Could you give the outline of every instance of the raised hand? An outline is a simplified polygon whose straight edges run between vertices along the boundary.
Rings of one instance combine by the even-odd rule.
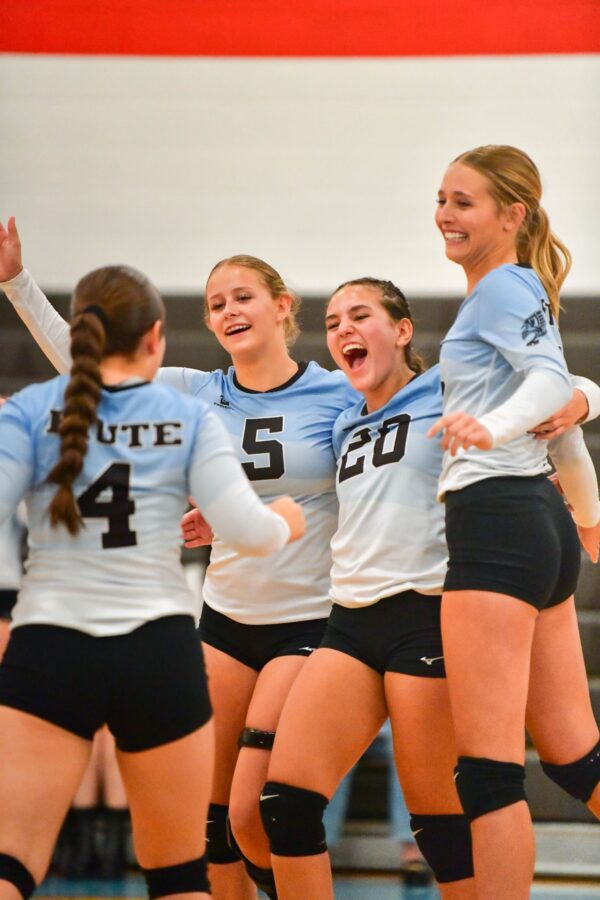
[[[0,221],[0,282],[8,281],[15,277],[23,269],[20,239],[14,217],[9,217],[6,229]]]
[[[593,563],[597,565],[600,551],[600,521],[594,526],[585,528],[577,525],[577,529],[581,545]]]
[[[302,507],[289,496],[283,496],[271,502],[268,506],[271,510],[282,516],[286,521],[290,529],[290,534],[289,543],[299,539],[304,535],[306,523],[304,513]]]
[[[184,545],[188,550],[197,547],[211,545],[213,538],[213,533],[210,527],[198,509],[195,508],[186,513],[182,518],[180,524]]]

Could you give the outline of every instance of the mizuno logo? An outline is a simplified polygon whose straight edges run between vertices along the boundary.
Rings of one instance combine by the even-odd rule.
[[[268,795],[262,794],[260,796],[260,800],[264,800],[279,797],[279,794],[272,794]]]
[[[413,838],[414,837],[415,837],[425,829],[422,828],[415,831],[412,831]]]
[[[431,666],[433,662],[445,659],[442,655],[438,657],[432,658],[425,657],[421,657],[420,660],[421,661],[425,662],[428,666]]]
[[[302,651],[302,650],[310,652],[313,652],[316,648],[314,647],[307,646],[303,647],[297,648]]]

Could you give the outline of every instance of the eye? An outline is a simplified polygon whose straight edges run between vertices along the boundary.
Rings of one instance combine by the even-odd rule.
[[[369,313],[361,313],[355,315],[353,320],[355,321],[359,321],[365,319],[369,317]]]
[[[469,201],[465,200],[460,200],[456,203],[459,207],[460,208],[467,208],[471,206],[472,205]]]
[[[248,293],[242,293],[237,296],[238,301],[247,301],[251,299],[252,299],[252,295]]]
[[[209,310],[211,312],[216,312],[224,308],[224,303],[220,301],[219,301],[210,305]]]
[[[331,322],[326,323],[326,331],[332,331],[336,329],[338,327],[339,323],[334,321],[329,321]]]
[[[438,207],[440,207],[444,205],[446,201],[445,199],[439,198],[435,200],[435,202]]]

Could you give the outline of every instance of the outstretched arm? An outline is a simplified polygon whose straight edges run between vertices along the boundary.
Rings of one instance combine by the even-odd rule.
[[[54,309],[46,297],[36,284],[27,270],[23,268],[20,240],[14,217],[10,217],[6,228],[0,222],[0,286],[4,291],[35,340],[55,368],[61,373],[69,372],[71,367],[70,348],[70,329],[68,324]]]

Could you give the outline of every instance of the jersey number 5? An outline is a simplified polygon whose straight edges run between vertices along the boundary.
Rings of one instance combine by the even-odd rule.
[[[129,517],[135,513],[135,503],[129,496],[131,465],[123,462],[111,464],[77,499],[82,518],[106,518],[108,522],[108,530],[102,533],[102,545],[105,549],[136,545],[137,541],[137,533],[130,528]],[[110,492],[110,499],[98,499],[104,491]]]
[[[379,427],[379,434],[373,446],[372,462],[374,467],[379,467],[400,461],[404,456],[408,431],[410,423],[410,415],[402,413],[384,420]],[[365,455],[360,455],[353,464],[348,463],[349,454],[371,442],[371,436],[369,428],[364,427],[358,431],[342,456],[338,477],[339,483],[362,473],[364,469]],[[393,445],[386,450],[386,438],[396,425]]]
[[[258,436],[258,431],[265,431],[271,434],[283,432],[284,416],[276,416],[245,420],[244,431],[242,441],[242,449],[249,455],[260,454],[269,458],[266,465],[258,465],[254,462],[243,462],[242,466],[250,480],[264,480],[281,478],[285,472],[284,461],[283,445],[280,441],[262,438]]]

